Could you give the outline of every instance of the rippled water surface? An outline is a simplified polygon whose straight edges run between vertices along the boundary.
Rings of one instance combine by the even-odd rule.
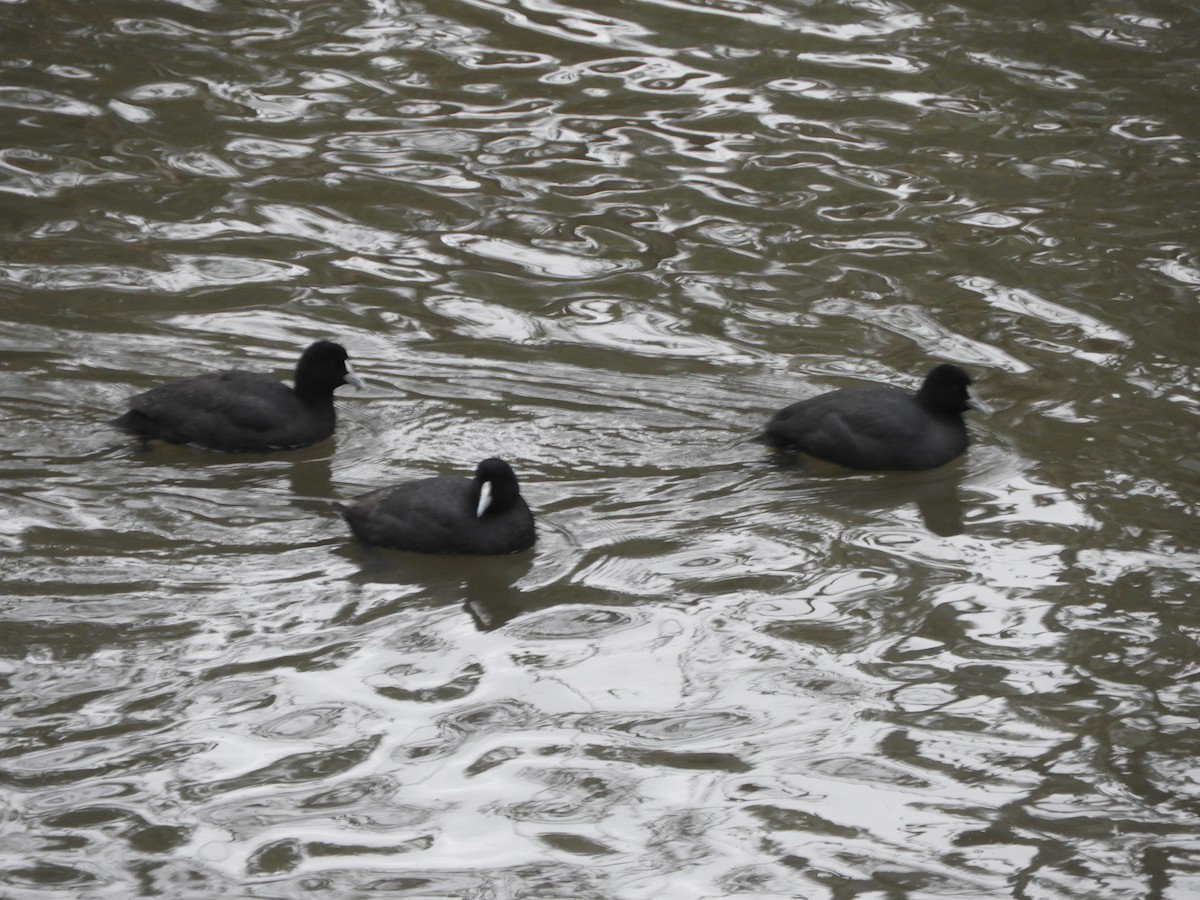
[[[0,4],[0,509],[0,893],[9,898],[165,896],[551,898],[850,897],[1200,897],[1200,627],[1196,512],[1200,237],[1200,10],[1173,0],[980,3],[470,0],[427,1],[11,0]],[[369,389],[340,392],[337,438],[280,455],[221,455],[187,447],[139,447],[105,426],[132,394],[170,378],[233,365],[288,376],[301,347],[322,336],[344,342]],[[910,387],[938,360],[964,365],[996,413],[972,419],[968,456],[932,473],[862,475],[779,458],[749,440],[773,411],[796,399],[870,380]],[[502,559],[425,558],[357,546],[329,501],[406,478],[467,471],[489,454],[511,460],[540,524],[536,550]]]

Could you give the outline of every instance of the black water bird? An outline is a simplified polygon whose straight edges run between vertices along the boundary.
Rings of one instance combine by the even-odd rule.
[[[845,388],[804,400],[785,407],[772,418],[758,441],[777,447],[794,450],[831,463],[858,470],[924,470],[942,466],[964,453],[969,442],[963,414],[971,407],[987,413],[990,409],[970,392],[971,379],[962,368],[949,364],[935,365],[916,392],[880,385]]]
[[[535,541],[534,517],[520,493],[517,478],[510,465],[499,458],[488,458],[479,463],[472,478],[457,476],[442,476],[404,482],[373,491],[334,505],[360,540],[369,544],[428,554],[459,554],[492,555],[513,553],[531,548]]]
[[[156,438],[175,444],[194,444],[210,449],[233,452],[270,451],[308,446],[332,436],[337,421],[333,401],[334,390],[345,383],[361,388],[363,384],[350,365],[345,349],[336,343],[322,339],[306,348],[296,366],[293,387],[265,374],[236,370],[204,374],[164,384],[130,398],[128,412],[110,422],[114,427],[148,441]]]

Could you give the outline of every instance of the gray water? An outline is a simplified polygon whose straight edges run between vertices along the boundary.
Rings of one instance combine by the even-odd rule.
[[[1200,239],[1200,10],[1173,0],[904,4],[880,0],[289,2],[12,0],[0,4],[0,576],[0,895],[7,897],[829,898],[1200,897],[1200,627],[1196,514]],[[370,388],[341,391],[335,439],[280,455],[219,455],[188,447],[140,447],[105,426],[132,394],[168,379],[233,366],[288,376],[300,349],[321,336],[342,341]],[[965,458],[931,473],[862,475],[778,459],[748,439],[785,403],[868,380],[913,387],[936,360],[964,365],[996,413],[969,418],[974,443]],[[489,454],[511,460],[540,524],[534,552],[490,560],[424,558],[357,546],[328,501],[412,477],[466,472]]]

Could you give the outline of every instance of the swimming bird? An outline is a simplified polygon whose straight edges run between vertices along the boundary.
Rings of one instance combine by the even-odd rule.
[[[428,554],[459,554],[492,555],[514,553],[532,547],[535,541],[534,517],[520,493],[517,478],[510,465],[500,458],[488,458],[478,464],[473,477],[443,476],[409,481],[378,489],[334,505],[357,537],[365,543]]]
[[[944,465],[964,453],[969,443],[963,413],[971,408],[990,413],[990,409],[970,392],[971,378],[957,365],[938,364],[929,373],[916,393],[889,386],[875,385],[841,389],[791,404],[775,414],[758,440],[769,445],[796,450],[831,463],[858,470],[925,470]]]
[[[110,422],[114,427],[148,441],[158,439],[177,444],[189,443],[220,451],[267,451],[303,447],[328,438],[335,430],[334,390],[345,383],[361,388],[364,384],[351,367],[344,347],[325,339],[308,346],[296,365],[293,388],[268,375],[236,369],[205,374],[163,384],[129,399],[129,411]]]

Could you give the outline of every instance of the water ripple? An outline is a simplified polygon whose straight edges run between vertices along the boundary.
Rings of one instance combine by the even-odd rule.
[[[0,264],[0,451],[6,464],[0,596],[1,780],[8,784],[0,876],[18,894],[561,897],[935,895],[1186,895],[1194,887],[1196,667],[1193,437],[1200,385],[1192,349],[1199,266],[1189,239],[1196,187],[1194,11],[1179,5],[1030,10],[977,4],[921,13],[889,0],[781,4],[763,0],[638,0],[604,7],[543,0],[313,2],[264,11],[186,0],[106,18],[67,3],[4,12],[0,210],[7,254]],[[135,445],[105,427],[130,395],[161,380],[233,365],[289,376],[298,348],[324,335],[344,342],[371,389],[339,392],[336,439],[271,458]],[[997,413],[968,420],[973,443],[963,460],[929,473],[849,473],[777,459],[749,441],[773,410],[804,395],[867,380],[911,386],[939,358],[965,363]],[[538,547],[509,559],[433,559],[363,547],[350,538],[328,500],[404,478],[463,472],[494,452],[511,458],[538,518]]]
[[[893,54],[820,53],[816,52],[806,52],[797,55],[799,60],[827,66],[852,68],[881,69],[906,74],[914,74],[926,70],[926,65],[917,60]]]
[[[1078,73],[1045,64],[1012,58],[993,53],[973,52],[967,54],[968,58],[982,65],[995,68],[1019,80],[1031,81],[1043,87],[1058,90],[1078,90],[1086,81],[1085,77]]]
[[[1036,318],[1050,325],[1069,325],[1079,330],[1084,337],[1128,345],[1131,340],[1127,335],[1094,317],[1082,312],[1045,299],[1025,288],[1008,288],[985,277],[975,276],[964,276],[953,279],[955,283],[967,290],[981,294],[992,306]]]
[[[131,173],[107,172],[99,170],[90,164],[75,160],[58,158],[46,153],[14,148],[2,148],[0,152],[0,193],[9,193],[34,198],[51,198],[64,193],[106,184],[138,181],[138,175]],[[67,231],[74,228],[74,224],[60,226]],[[44,226],[49,233],[55,229]]]
[[[897,333],[917,343],[926,355],[934,358],[949,359],[969,365],[1000,368],[1019,373],[1029,371],[1031,367],[998,347],[974,340],[952,331],[920,307],[908,305],[879,306],[846,299],[830,299],[813,304],[812,312],[825,316],[847,316]]]
[[[632,615],[617,610],[578,608],[547,611],[532,617],[528,617],[510,628],[512,635],[531,639],[550,640],[587,638],[600,638],[634,626],[637,621]]]
[[[194,289],[253,283],[269,283],[294,280],[307,272],[302,266],[242,257],[216,256],[191,256],[179,254],[164,257],[170,268],[166,271],[129,266],[63,264],[58,266],[23,264],[0,265],[0,282],[31,289],[60,291],[86,288],[103,287],[114,290],[142,293],[183,293]]]
[[[50,112],[64,115],[88,117],[103,115],[103,110],[96,106],[61,93],[35,88],[27,88],[8,86],[0,86],[0,107]]]
[[[462,234],[446,234],[442,239],[447,246],[488,259],[510,262],[534,274],[548,277],[572,279],[594,278],[621,271],[629,271],[640,266],[634,259],[624,261],[581,256],[533,246],[524,246],[511,242],[478,235]]]

